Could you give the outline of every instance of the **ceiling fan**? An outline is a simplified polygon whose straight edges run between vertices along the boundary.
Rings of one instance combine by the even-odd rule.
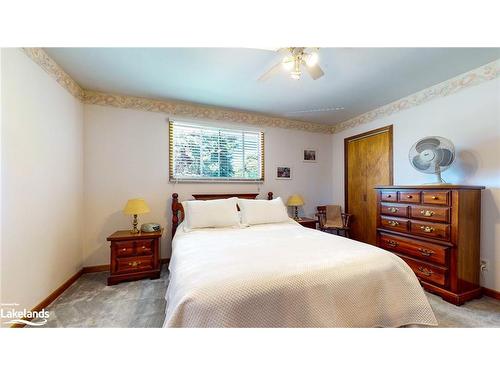
[[[300,80],[302,73],[302,67],[306,70],[313,80],[321,78],[324,74],[318,63],[319,59],[318,52],[319,48],[295,47],[291,47],[287,48],[282,48],[277,51],[285,54],[281,62],[275,65],[257,79],[260,81],[264,81],[277,74],[285,70],[293,80]]]

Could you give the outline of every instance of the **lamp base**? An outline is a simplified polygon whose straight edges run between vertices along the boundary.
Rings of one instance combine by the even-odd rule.
[[[301,219],[300,218],[298,215],[298,207],[296,206],[294,206],[294,215],[293,219],[297,221]]]
[[[137,227],[138,225],[137,214],[134,214],[133,217],[133,229],[129,232],[132,234],[136,234],[140,233],[140,232]]]

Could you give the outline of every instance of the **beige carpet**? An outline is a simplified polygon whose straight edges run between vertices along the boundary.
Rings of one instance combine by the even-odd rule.
[[[164,298],[168,279],[168,272],[165,266],[162,272],[162,277],[157,280],[142,280],[134,282],[127,282],[112,286],[106,286],[107,272],[85,274],[46,309],[51,313],[47,323],[44,327],[161,327],[164,319],[165,302]],[[487,297],[472,301],[460,307],[454,306],[431,294],[427,294],[438,321],[440,327],[500,327],[500,301]]]

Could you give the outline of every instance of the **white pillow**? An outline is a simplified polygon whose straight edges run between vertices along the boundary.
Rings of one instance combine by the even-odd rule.
[[[220,199],[203,201],[199,200],[188,201],[182,202],[185,214],[185,227],[187,231],[198,228],[213,228],[224,227],[239,226],[240,221],[237,209],[237,198],[231,198],[227,199]]]
[[[286,207],[280,197],[272,200],[260,200],[238,199],[238,205],[241,211],[242,220],[242,224],[247,225],[251,225],[282,222],[289,221],[290,219],[287,213]]]

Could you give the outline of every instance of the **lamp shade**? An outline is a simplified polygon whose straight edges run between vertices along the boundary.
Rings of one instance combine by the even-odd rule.
[[[125,214],[132,215],[142,214],[150,212],[150,209],[144,199],[129,199],[123,211]]]
[[[291,196],[290,196],[287,202],[287,206],[300,206],[304,205],[304,201],[302,197],[299,195],[295,194]]]

